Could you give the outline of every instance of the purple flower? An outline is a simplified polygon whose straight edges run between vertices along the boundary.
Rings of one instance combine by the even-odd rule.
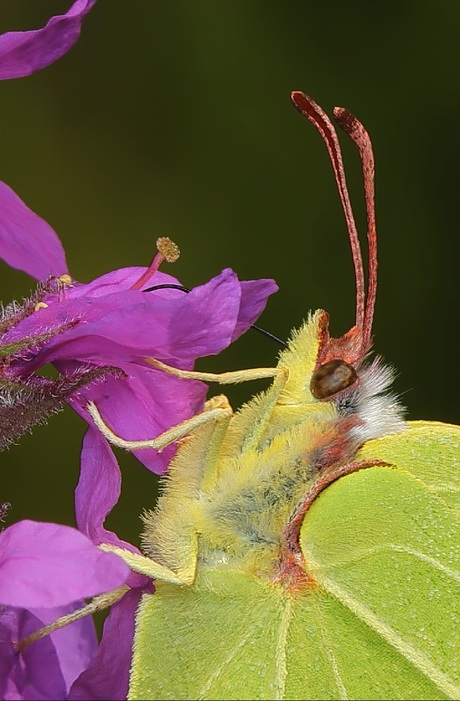
[[[17,643],[62,616],[71,613],[85,604],[82,599],[113,590],[125,584],[130,572],[124,562],[114,554],[102,552],[87,538],[77,530],[57,524],[22,521],[0,532],[0,568],[2,572],[0,583],[0,698],[23,699],[66,699],[72,685],[93,663],[93,658],[99,654],[93,623],[90,617],[83,618],[24,647],[18,647]]]
[[[151,582],[147,577],[131,572],[127,581],[131,589],[117,602],[112,606],[104,625],[102,637],[98,648],[84,672],[78,677],[72,687],[68,698],[77,701],[97,701],[107,699],[121,700],[127,698],[134,632],[135,614],[142,595],[153,593]],[[95,428],[89,428],[84,439],[81,460],[81,471],[80,480],[75,493],[75,501],[78,527],[94,542],[115,545],[139,554],[138,549],[130,543],[120,540],[114,533],[103,528],[103,524],[106,516],[117,502],[120,494],[121,480],[118,464],[109,446],[100,433]]]
[[[0,36],[0,80],[24,77],[49,65],[65,54],[76,42],[80,34],[82,22],[84,18],[95,4],[96,0],[76,0],[66,14],[52,17],[44,28],[28,31],[14,31],[6,33]]]
[[[107,542],[120,545],[119,538],[103,529],[104,519],[119,499],[121,474],[110,447],[94,427],[85,407],[90,400],[96,404],[105,421],[119,436],[131,440],[151,438],[202,410],[207,388],[202,382],[178,379],[153,368],[144,358],[151,357],[184,369],[192,369],[195,358],[220,352],[251,325],[263,310],[268,295],[278,289],[272,280],[240,282],[229,268],[204,285],[194,289],[188,294],[176,289],[141,290],[157,285],[178,284],[177,279],[156,270],[161,259],[157,255],[149,268],[127,268],[111,272],[87,284],[75,282],[56,291],[42,295],[41,300],[4,331],[0,341],[5,347],[21,349],[18,353],[8,356],[8,362],[0,373],[0,383],[30,382],[39,368],[48,363],[54,363],[67,383],[63,397],[91,425],[83,444],[80,479],[76,492],[76,514],[78,527],[95,543]],[[27,207],[6,185],[0,188],[0,257],[28,273],[44,278],[50,274],[61,275],[67,272],[62,246],[53,230]],[[160,454],[152,449],[135,452],[140,461],[154,472],[164,473],[175,450],[171,445]],[[105,374],[108,366],[116,366],[123,375]],[[86,379],[91,372],[96,374],[88,384],[78,381],[81,376]],[[42,339],[23,351],[26,341]]]
[[[96,403],[105,420],[118,435],[131,440],[152,438],[202,409],[207,387],[200,382],[180,380],[153,369],[144,359],[150,356],[184,369],[191,369],[196,358],[218,353],[248,328],[263,310],[268,295],[278,289],[272,280],[240,282],[234,272],[228,269],[204,285],[194,289],[188,294],[176,289],[141,290],[158,285],[179,284],[177,279],[159,272],[157,268],[164,256],[158,252],[149,268],[125,268],[108,273],[87,284],[75,282],[63,286],[55,292],[42,295],[40,302],[8,326],[0,339],[3,346],[20,349],[20,353],[10,357],[0,376],[12,383],[25,376],[30,377],[46,363],[54,363],[63,376],[74,378],[76,373],[115,366],[124,373],[124,377],[110,376],[84,387],[81,382],[68,400],[85,419],[89,418],[84,408],[90,399]],[[40,279],[68,273],[59,238],[46,223],[28,209],[9,187],[3,184],[0,188],[0,255],[10,264]],[[173,451],[172,447],[159,455],[153,450],[140,451],[137,456],[148,468],[158,472],[164,472]],[[24,344],[30,339],[40,340],[24,354]]]

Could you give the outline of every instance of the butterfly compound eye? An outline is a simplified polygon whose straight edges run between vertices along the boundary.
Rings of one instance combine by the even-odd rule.
[[[313,396],[317,399],[325,399],[351,386],[358,378],[356,371],[353,366],[342,360],[338,359],[333,359],[321,365],[314,371],[310,384],[310,389]]]

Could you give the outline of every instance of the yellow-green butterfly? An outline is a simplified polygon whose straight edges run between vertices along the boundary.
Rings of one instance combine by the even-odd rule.
[[[116,438],[102,422],[95,406],[89,406],[94,419],[110,440],[127,448],[162,447],[181,438],[156,509],[145,517],[145,558],[115,549],[133,568],[156,579],[156,594],[145,595],[138,609],[129,699],[439,699],[460,697],[460,533],[458,524],[460,475],[460,427],[431,422],[404,422],[399,402],[388,390],[394,374],[380,359],[368,360],[376,287],[377,256],[374,211],[374,164],[370,139],[359,121],[345,109],[335,108],[334,118],[358,147],[363,167],[368,228],[369,272],[366,291],[359,241],[347,191],[339,143],[331,121],[312,99],[299,92],[292,93],[293,105],[315,125],[325,142],[331,159],[350,236],[357,283],[356,324],[338,340],[329,336],[327,312],[312,314],[281,353],[277,367],[216,375],[178,371],[151,359],[152,365],[174,375],[226,383],[273,376],[272,386],[234,414],[223,395],[209,400],[204,412],[152,441],[127,443]]]

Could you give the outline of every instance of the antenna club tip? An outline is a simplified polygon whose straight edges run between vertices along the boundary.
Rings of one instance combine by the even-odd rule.
[[[164,258],[168,263],[172,263],[178,260],[180,256],[180,250],[178,246],[168,237],[159,237],[156,242],[156,246],[158,251]]]
[[[365,128],[355,115],[347,109],[340,107],[335,107],[333,111],[333,115],[336,122],[340,127],[346,133],[357,143],[361,143],[363,148],[365,147],[368,151],[372,149],[369,136]]]
[[[312,100],[306,94],[300,91],[292,91],[290,95],[290,99],[293,104],[298,110],[302,110],[305,106],[306,102],[308,105]]]
[[[351,112],[345,108],[336,106],[333,110],[333,114],[334,118],[339,125],[346,131],[353,127],[357,121],[355,116]]]

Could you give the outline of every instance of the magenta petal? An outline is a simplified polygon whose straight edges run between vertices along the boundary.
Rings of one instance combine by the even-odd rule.
[[[75,491],[75,507],[77,526],[92,541],[97,544],[105,542],[124,547],[134,548],[120,540],[112,533],[102,528],[106,517],[118,501],[121,489],[121,475],[119,467],[111,449],[107,442],[95,428],[89,427],[84,437],[81,455],[81,463],[80,478]]]
[[[128,694],[129,674],[131,663],[135,616],[141,594],[140,590],[133,589],[112,607],[109,615],[105,622],[101,643],[88,669],[81,674],[72,687],[68,699],[72,701],[96,701],[108,699],[116,701],[126,699]]]
[[[100,551],[87,537],[75,529],[65,526],[48,523],[40,523],[26,520],[14,524],[0,533],[0,603],[5,605],[30,608],[37,607],[56,607],[79,599],[96,595],[116,588],[126,581],[130,570],[118,556]]]
[[[61,671],[68,691],[72,683],[88,666],[97,648],[97,637],[94,622],[91,616],[86,616],[52,633],[50,637],[59,656]],[[33,609],[32,612],[42,621],[42,625],[48,625],[52,623],[58,618],[79,609],[86,604],[81,600],[65,606],[52,609]],[[22,633],[22,638],[29,633]],[[29,631],[33,633],[34,628]]]
[[[67,691],[64,677],[60,668],[59,656],[50,636],[46,636],[24,650],[23,654],[17,655],[14,643],[45,625],[43,621],[32,612],[25,609],[5,608],[0,618],[0,630],[1,634],[0,653],[3,662],[9,663],[6,676],[2,678],[4,687],[1,699],[26,699],[32,701],[40,699],[66,699]]]
[[[79,529],[88,536],[93,543],[98,544],[104,543],[111,544],[139,554],[138,548],[131,544],[118,538],[114,532],[106,530],[103,526],[105,519],[117,502],[120,495],[121,485],[121,473],[114,455],[109,445],[97,430],[90,426],[84,438],[81,456],[81,468],[79,482],[75,491],[75,504],[76,518]],[[131,587],[145,587],[149,580],[144,576],[128,570],[128,575],[125,581]]]
[[[138,549],[131,544],[118,538],[115,533],[104,528],[104,521],[119,499],[121,488],[121,473],[117,462],[110,447],[106,441],[96,429],[90,427],[84,437],[81,458],[81,466],[79,482],[75,491],[75,508],[77,524],[80,530],[88,536],[95,544],[106,543],[127,549],[135,553],[139,553]],[[130,571],[125,583],[132,587],[145,587],[149,581],[145,576]]]
[[[232,269],[225,269],[217,276],[204,285],[194,288],[182,301],[180,307],[175,312],[170,330],[170,344],[178,358],[182,359],[202,357],[219,353],[251,326],[263,310],[269,295],[277,291],[278,287],[273,280],[261,280],[240,282]]]
[[[58,237],[51,227],[42,219],[28,208],[9,186],[0,181],[0,258],[4,259],[9,265],[25,272],[39,280],[44,280],[50,275],[61,275],[67,272],[67,267],[64,250]]]
[[[204,285],[195,288],[188,294],[177,300],[169,331],[170,355],[182,359],[195,359],[199,357],[216,354],[229,345],[237,322],[241,300],[241,290],[240,283],[235,273],[230,269],[225,269],[217,276]]]
[[[76,282],[68,292],[69,296],[73,299],[83,296],[95,298],[118,292],[121,290],[130,290],[135,283],[140,279],[147,269],[146,267],[132,266],[111,271],[102,275],[88,283],[80,283]],[[163,285],[168,284],[176,285],[180,284],[176,278],[160,271],[156,271],[154,277],[144,286],[148,288],[154,285]],[[175,290],[169,289],[165,290],[154,290],[156,299],[158,295],[166,300],[172,295],[178,296],[182,296],[186,293]],[[151,296],[148,292],[145,300]]]
[[[142,362],[142,357],[151,356],[186,369],[191,367],[196,358],[218,353],[252,324],[265,305],[267,296],[277,289],[273,280],[240,282],[233,271],[225,270],[206,284],[193,289],[189,294],[170,289],[145,292],[124,288],[124,271],[115,271],[123,280],[119,287],[111,280],[115,274],[105,275],[106,283],[101,283],[102,277],[87,285],[76,285],[67,290],[64,298],[53,294],[46,297],[48,307],[30,315],[5,335],[4,342],[16,342],[24,337],[36,335],[39,330],[60,327],[71,320],[81,321],[62,335],[55,335],[28,365],[29,372],[48,362],[59,363],[77,361],[120,366],[122,362]]]
[[[174,322],[174,308],[169,302],[149,300],[148,295],[139,291],[123,290],[100,297],[87,296],[76,298],[69,295],[64,299],[60,299],[55,295],[46,297],[47,308],[41,309],[26,318],[6,334],[3,341],[8,344],[25,337],[37,334],[37,330],[61,327],[68,322],[80,320],[78,324],[61,335],[53,337],[32,362],[27,365],[30,372],[48,362],[58,362],[70,360],[119,365],[119,361],[135,361],[141,356],[151,355],[153,350],[162,357],[171,356],[170,327]]]
[[[241,302],[238,316],[238,320],[231,339],[233,341],[248,329],[258,318],[266,306],[268,296],[278,291],[278,287],[274,280],[268,279],[258,279],[260,280],[241,281]]]
[[[65,14],[53,17],[49,21],[42,29],[27,31],[14,31],[6,33],[0,36],[0,80],[24,77],[51,64],[65,54],[76,42],[80,34],[82,22],[85,16],[95,4],[96,0],[77,0]]]
[[[58,337],[49,343],[44,356],[49,363],[73,358],[93,362],[103,357],[110,363],[110,355],[114,358],[121,358],[121,346],[124,350],[123,360],[136,360],[141,356],[152,356],[166,360],[179,359],[189,367],[197,357],[218,353],[229,344],[240,314],[241,298],[241,284],[233,271],[228,269],[205,284],[194,289],[188,294],[174,289],[156,290],[145,292],[129,289],[123,289],[127,279],[132,279],[131,269],[126,269],[127,278],[123,270],[115,271],[86,285],[77,285],[67,291],[65,301],[47,299],[50,305],[41,316],[44,324],[45,319],[54,324],[65,319],[73,318],[72,309],[79,310],[83,323],[66,333],[64,345]],[[154,283],[164,284],[164,276],[155,275]],[[21,325],[14,333],[24,333],[25,325]]]
[[[44,626],[84,605],[83,600],[74,604],[56,608],[27,610],[18,608],[3,607],[0,613],[0,699],[65,699],[73,682],[88,666],[97,648],[97,641],[93,622],[90,617],[83,618],[49,635],[29,646],[19,655],[14,643]]]
[[[240,314],[241,298],[241,285],[235,273],[228,269],[207,283],[194,289],[188,294],[175,290],[160,290],[148,292],[119,289],[104,295],[95,295],[95,281],[84,288],[70,289],[64,302],[54,300],[40,317],[53,319],[53,323],[73,317],[71,309],[79,309],[84,322],[65,334],[65,345],[58,336],[51,341],[43,357],[48,363],[74,358],[93,362],[103,357],[110,363],[112,359],[120,358],[124,347],[123,360],[134,360],[138,357],[151,355],[164,360],[177,359],[191,364],[196,358],[217,353],[229,344]],[[81,298],[82,291],[86,297]]]

